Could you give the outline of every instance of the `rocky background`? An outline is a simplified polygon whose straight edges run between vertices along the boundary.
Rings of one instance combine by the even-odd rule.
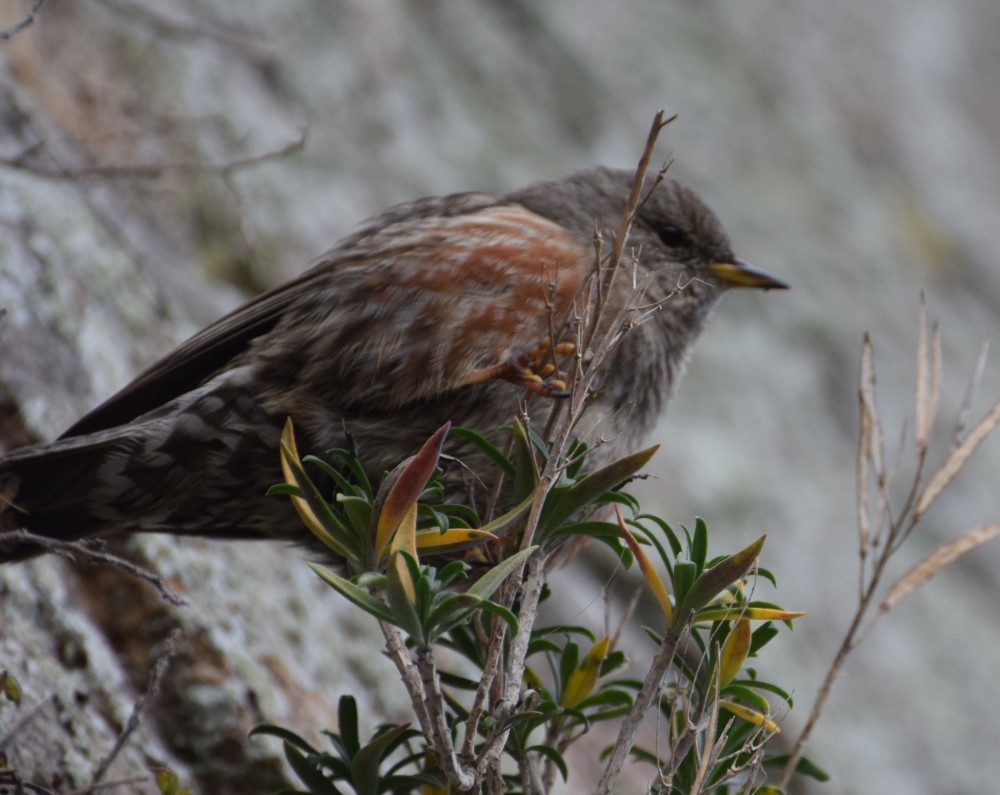
[[[931,464],[940,461],[981,345],[1000,333],[1000,47],[1000,6],[993,0],[865,0],[735,3],[722,0],[471,1],[221,0],[8,0],[0,5],[0,28],[9,29],[38,9],[32,24],[0,43],[0,391],[0,446],[52,437],[179,341],[247,296],[295,274],[364,217],[400,200],[463,189],[503,190],[594,163],[633,166],[656,108],[680,115],[661,139],[659,154],[718,211],[743,256],[794,284],[789,294],[734,295],[722,306],[658,435],[664,444],[646,499],[673,523],[707,517],[716,553],[769,533],[764,562],[779,578],[778,601],[810,615],[771,648],[766,671],[794,689],[797,707],[781,721],[794,736],[853,609],[857,587],[854,492],[858,362],[862,333],[872,332],[890,450],[912,408],[917,306],[921,289],[944,340],[943,422]],[[11,762],[28,780],[67,791],[86,784],[115,741],[174,629],[180,629],[176,655],[142,724],[104,780],[139,776],[153,760],[170,765],[200,793],[265,793],[284,784],[276,742],[246,739],[246,730],[265,719],[311,733],[334,724],[336,695],[354,692],[368,716],[407,717],[370,623],[343,610],[292,551],[268,546],[150,539],[129,546],[189,602],[178,609],[135,579],[50,558],[0,570],[0,662],[26,689],[21,707],[0,703],[0,740]],[[997,781],[995,662],[1000,656],[1000,548],[993,545],[961,560],[886,618],[851,660],[814,738],[810,754],[834,774],[834,783],[810,792],[987,792]],[[999,518],[1000,439],[990,440],[928,517],[897,563],[897,575],[948,537]],[[609,565],[574,563],[593,578],[563,610],[570,619],[599,604]],[[976,417],[1000,395],[1000,368],[987,362]],[[911,432],[899,460],[910,459]],[[124,791],[152,792],[138,781]]]

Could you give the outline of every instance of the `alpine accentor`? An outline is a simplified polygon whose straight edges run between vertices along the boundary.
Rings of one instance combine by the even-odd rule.
[[[259,297],[199,333],[70,428],[59,440],[18,450],[0,463],[0,529],[23,528],[64,541],[140,530],[230,538],[299,537],[305,533],[287,499],[264,496],[268,487],[281,479],[277,439],[287,416],[294,419],[300,450],[317,453],[347,444],[346,430],[374,479],[410,455],[445,421],[486,431],[509,422],[526,396],[536,403],[560,399],[560,383],[531,373],[532,358],[548,339],[572,338],[574,299],[595,267],[595,230],[610,242],[627,203],[633,174],[599,167],[556,181],[541,182],[502,197],[469,192],[392,207],[341,242],[300,278]],[[609,442],[601,457],[624,453],[648,432],[681,374],[693,343],[718,297],[730,286],[780,288],[786,285],[738,260],[718,219],[692,191],[667,178],[657,186],[638,212],[620,273],[604,302],[609,313],[626,305],[637,280],[649,280],[644,305],[663,304],[627,333],[600,379],[587,410]],[[0,535],[0,561],[27,557],[31,552]]]

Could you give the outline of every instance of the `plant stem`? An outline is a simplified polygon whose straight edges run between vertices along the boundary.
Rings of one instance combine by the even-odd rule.
[[[603,775],[598,784],[596,791],[596,795],[612,795],[626,757],[634,744],[639,725],[660,691],[663,680],[670,666],[677,648],[677,638],[672,635],[667,635],[662,642],[656,656],[630,711],[621,725],[618,736]]]

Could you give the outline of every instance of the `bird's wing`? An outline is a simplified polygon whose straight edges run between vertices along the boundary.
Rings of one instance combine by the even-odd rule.
[[[259,296],[195,334],[171,353],[148,368],[118,392],[76,422],[60,438],[84,435],[126,423],[194,388],[244,350],[251,340],[273,329],[285,311],[301,292],[308,291],[321,275],[313,270],[290,282]]]
[[[453,216],[419,219],[387,229],[337,262],[327,289],[296,302],[279,328],[255,349],[254,359],[276,363],[267,378],[271,383],[308,383],[314,394],[348,411],[390,411],[407,403],[434,398],[453,389],[499,377],[546,394],[558,392],[525,370],[544,366],[546,354],[535,349],[562,338],[573,301],[589,273],[593,251],[568,229],[519,205],[506,204]],[[281,333],[283,329],[309,329],[309,335]]]
[[[354,239],[299,278],[258,297],[192,337],[66,431],[63,439],[122,425],[198,386],[254,344],[255,353],[292,362],[298,380],[339,378],[330,401],[385,409],[493,377],[506,378],[538,391],[536,380],[519,374],[535,365],[530,352],[556,335],[588,272],[592,253],[564,227],[518,205],[494,205],[451,214],[433,214],[395,220]],[[323,368],[320,374],[309,373],[309,367]]]

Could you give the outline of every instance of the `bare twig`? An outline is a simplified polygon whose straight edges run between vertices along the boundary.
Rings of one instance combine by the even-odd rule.
[[[16,722],[12,728],[0,740],[0,753],[2,753],[7,747],[17,736],[22,731],[34,721],[51,700],[51,695],[41,701]]]
[[[952,452],[921,493],[914,510],[914,518],[920,518],[934,501],[962,468],[972,454],[1000,423],[1000,399],[987,414],[969,432],[956,448]]]
[[[163,652],[155,664],[145,691],[136,701],[126,724],[108,755],[100,762],[91,780],[90,786],[84,792],[92,792],[97,786],[139,725],[142,712],[152,698],[159,694],[163,677],[171,661],[176,654],[180,635],[180,631],[175,629],[165,642]]]
[[[23,542],[55,554],[72,561],[82,560],[88,563],[111,566],[132,577],[146,581],[153,586],[164,600],[175,606],[187,606],[188,602],[183,598],[169,590],[160,577],[145,569],[122,558],[95,548],[92,541],[79,541],[67,542],[35,534],[22,529],[4,533],[4,542],[12,542],[12,546],[18,546]]]
[[[301,127],[297,139],[276,150],[220,163],[209,163],[194,161],[183,161],[129,165],[103,165],[71,168],[59,167],[46,168],[32,162],[32,157],[43,145],[37,143],[12,158],[0,158],[0,165],[51,180],[76,181],[87,179],[120,180],[145,180],[156,179],[172,173],[193,174],[213,173],[227,178],[238,172],[272,160],[284,158],[303,150],[308,140],[308,127]]]
[[[989,349],[989,342],[985,341],[981,347],[979,356],[960,408],[958,412],[952,439],[951,449],[957,447],[964,433],[976,394],[978,390],[985,367]]]
[[[401,631],[396,627],[383,621],[378,622],[385,638],[388,655],[398,670],[403,684],[409,696],[417,718],[425,737],[431,738],[432,734],[431,718],[426,703],[420,677],[406,649],[405,644]]]
[[[9,41],[29,27],[34,23],[46,0],[35,0],[26,17],[16,24],[0,32],[0,41]]]
[[[670,667],[677,649],[677,638],[667,635],[662,642],[640,689],[628,714],[621,724],[618,736],[596,790],[597,795],[610,795],[615,791],[615,786],[627,755],[635,743],[635,738],[642,720],[648,710],[658,697],[665,676]]]
[[[471,789],[477,784],[474,771],[466,768],[459,759],[454,747],[443,709],[444,699],[440,687],[432,649],[427,647],[422,647],[417,650],[417,665],[427,708],[433,748],[437,756],[437,762],[455,789],[462,792]]]
[[[928,581],[932,577],[959,557],[1000,535],[1000,524],[983,525],[962,535],[938,547],[902,576],[890,589],[879,608],[884,614]]]
[[[795,742],[777,783],[779,789],[787,787],[847,657],[868,635],[879,618],[963,554],[1000,535],[1000,524],[984,525],[943,544],[897,580],[880,603],[878,611],[869,619],[890,561],[934,501],[964,466],[979,444],[1000,425],[1000,400],[963,438],[959,438],[946,459],[927,485],[923,486],[924,465],[928,455],[929,441],[938,403],[941,374],[940,338],[936,329],[928,336],[924,304],[921,296],[919,320],[916,395],[916,465],[910,487],[897,515],[889,509],[889,479],[885,473],[881,447],[881,428],[874,397],[875,376],[870,339],[865,335],[862,351],[860,401],[861,421],[857,467],[857,501],[860,554],[859,602],[854,615],[822,683],[805,725]],[[961,427],[982,366],[982,354],[958,422]],[[880,507],[873,521],[868,501],[868,492],[873,479]],[[877,552],[872,561],[867,558],[873,551]]]

